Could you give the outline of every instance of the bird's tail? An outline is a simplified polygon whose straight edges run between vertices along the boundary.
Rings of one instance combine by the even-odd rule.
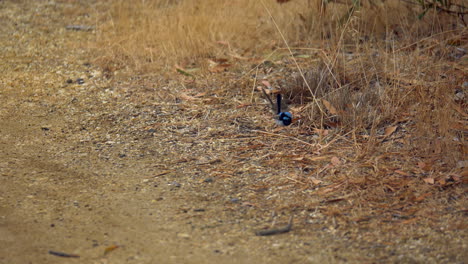
[[[281,102],[282,98],[281,94],[278,93],[277,96],[277,114],[280,114],[281,112]]]

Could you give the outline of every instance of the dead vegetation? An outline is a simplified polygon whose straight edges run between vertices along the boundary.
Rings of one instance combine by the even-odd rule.
[[[362,5],[350,12],[350,1],[329,1],[327,6],[318,5],[321,1],[290,0],[281,5],[274,1],[167,0],[153,1],[0,1],[0,15],[6,26],[0,29],[4,63],[1,96],[2,196],[1,238],[6,238],[0,261],[52,263],[47,250],[79,254],[82,261],[96,262],[104,251],[102,262],[142,263],[179,256],[173,263],[223,262],[214,257],[240,262],[235,253],[244,250],[250,263],[255,255],[268,257],[268,263],[344,262],[353,263],[462,263],[467,259],[466,242],[466,115],[466,65],[467,33],[459,19],[429,10],[420,22],[402,1],[359,1]],[[287,97],[296,120],[288,127],[275,127],[270,107],[257,88],[266,80]],[[254,235],[292,231],[269,238]],[[119,245],[124,245],[109,257],[105,255]],[[90,45],[94,53],[84,51]]]
[[[348,17],[349,4],[329,3],[326,7],[317,5],[320,1],[287,1],[281,5],[274,1],[186,1],[117,1],[98,23],[97,48],[102,55],[95,60],[112,78],[124,69],[140,76],[165,75],[179,83],[168,100],[191,102],[190,111],[204,110],[184,124],[207,130],[209,125],[196,122],[212,109],[219,108],[225,113],[217,115],[218,125],[211,121],[211,136],[237,137],[227,132],[235,126],[238,134],[254,136],[245,146],[227,150],[245,159],[245,163],[229,163],[229,159],[221,154],[222,168],[215,165],[206,171],[215,177],[232,178],[232,182],[243,182],[245,188],[239,191],[239,196],[248,197],[251,205],[267,210],[292,211],[303,216],[305,222],[314,225],[314,219],[324,218],[331,219],[330,232],[350,233],[353,239],[365,239],[358,233],[378,227],[384,232],[394,233],[405,229],[409,237],[415,234],[414,226],[446,226],[453,230],[465,230],[467,169],[466,161],[467,111],[467,66],[468,32],[459,17],[428,11],[420,21],[413,7],[402,1],[366,1]],[[289,98],[295,121],[290,129],[273,128],[261,94],[256,92],[261,80],[267,80]],[[358,226],[358,231],[351,231],[343,226]],[[384,236],[382,243],[397,243]]]

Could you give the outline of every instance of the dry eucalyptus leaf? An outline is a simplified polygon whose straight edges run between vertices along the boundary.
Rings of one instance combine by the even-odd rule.
[[[328,101],[324,99],[322,99],[322,101],[324,105],[329,112],[334,115],[338,114],[338,112],[336,108]]]
[[[392,134],[397,130],[398,126],[394,126],[390,127],[387,127],[384,132],[384,138],[386,138]]]

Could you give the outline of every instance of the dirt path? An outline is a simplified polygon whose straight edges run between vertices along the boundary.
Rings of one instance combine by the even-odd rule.
[[[212,158],[201,155],[209,142],[192,143],[187,141],[186,131],[158,131],[132,127],[140,117],[142,123],[172,122],[162,113],[175,111],[181,119],[190,118],[191,113],[183,113],[184,106],[161,105],[155,114],[154,107],[147,107],[137,114],[131,89],[108,87],[106,81],[89,62],[90,58],[83,46],[94,36],[92,32],[67,30],[66,25],[91,23],[89,16],[90,7],[71,3],[38,1],[33,3],[1,1],[1,7],[2,77],[0,99],[0,216],[0,263],[164,263],[260,263],[264,262],[285,263],[304,258],[287,252],[289,237],[266,239],[254,236],[253,216],[244,214],[246,210],[224,191],[224,183],[195,177],[188,164],[210,164]],[[81,255],[79,259],[65,259],[48,254],[49,249]],[[104,257],[104,249],[113,245],[120,245],[118,249]],[[143,92],[137,97],[154,96],[154,91]],[[83,78],[84,84],[78,84],[77,78]]]
[[[260,158],[244,147],[257,137],[256,127],[241,115],[234,121],[223,119],[222,112],[230,102],[208,105],[174,101],[171,81],[156,75],[144,78],[121,77],[111,84],[98,67],[92,65],[93,55],[86,52],[87,43],[93,39],[95,32],[65,29],[67,25],[94,25],[94,6],[86,1],[33,1],[0,1],[1,76],[0,103],[0,245],[0,263],[320,263],[389,261],[418,262],[460,262],[464,255],[443,255],[427,259],[427,252],[435,249],[433,244],[426,246],[410,242],[398,247],[378,241],[378,232],[365,244],[357,245],[331,227],[318,215],[307,229],[298,219],[291,233],[268,237],[254,236],[257,229],[269,227],[273,220],[279,228],[288,222],[288,209],[279,210],[279,215],[272,215],[274,200],[288,200],[287,190],[273,194],[264,187],[263,175],[277,172],[263,165]],[[430,236],[440,252],[455,244],[464,249],[463,234],[448,233]],[[48,254],[49,250],[78,254],[80,258],[66,259]],[[238,164],[239,170],[234,172],[223,169],[226,162]],[[247,190],[246,179],[257,186],[255,190]],[[105,249],[114,245],[121,246],[105,255]],[[449,245],[444,242],[448,237],[455,240]],[[187,126],[187,119],[196,125]],[[306,194],[305,199],[315,200]],[[264,158],[269,150],[265,148]]]

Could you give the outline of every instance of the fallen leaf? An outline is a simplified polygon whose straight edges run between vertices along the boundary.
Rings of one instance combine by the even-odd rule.
[[[425,172],[428,168],[428,167],[427,163],[423,162],[418,162],[418,166],[421,170],[425,170]]]
[[[334,106],[328,101],[324,99],[322,99],[322,101],[324,105],[329,112],[334,115],[338,114],[338,112]]]
[[[213,67],[219,64],[213,60],[209,59],[206,61],[208,61],[209,67]]]
[[[394,126],[390,127],[387,127],[384,132],[384,138],[386,138],[392,134],[397,130],[398,126]]]
[[[406,220],[402,221],[401,224],[410,224],[418,220],[418,218],[416,217],[414,218],[413,218]]]
[[[262,80],[261,83],[265,85],[267,88],[271,89],[272,86],[271,85],[268,81],[264,80]]]
[[[224,58],[215,58],[213,59],[208,59],[208,62],[211,64],[220,64],[227,63],[228,61],[228,59]]]
[[[427,193],[423,194],[415,198],[416,203],[417,202],[420,202],[424,200],[428,197],[432,195],[432,193]]]
[[[258,91],[262,91],[266,94],[269,95],[273,94],[273,89],[266,89],[260,86],[256,86],[258,87],[256,88]]]
[[[187,70],[178,65],[176,65],[175,68],[177,72],[182,74],[186,76],[193,77],[195,76],[191,74],[190,75],[189,70]]]
[[[248,57],[244,57],[238,54],[232,53],[230,53],[229,56],[238,60],[248,61],[252,59]]]
[[[174,170],[168,170],[161,172],[151,177],[157,177],[165,175],[173,171]]]
[[[246,104],[241,104],[235,107],[239,109],[239,108],[243,108],[253,105],[249,103],[244,103]]]
[[[445,179],[439,179],[438,182],[439,185],[444,186],[448,183],[447,182]]]
[[[104,250],[104,255],[106,255],[111,252],[120,247],[119,245],[112,245],[108,247]]]
[[[367,222],[371,220],[373,218],[369,216],[363,216],[365,217],[360,217],[355,219],[354,222],[358,223],[363,222]]]
[[[247,202],[242,202],[241,206],[242,204],[242,206],[251,207],[257,207],[257,205],[253,203]]]
[[[333,199],[322,201],[322,203],[334,203],[338,202],[343,201],[346,199],[344,198],[335,198]]]
[[[335,128],[341,126],[341,122],[339,121],[329,121],[325,122],[325,125],[329,127]]]
[[[342,163],[338,157],[335,156],[331,158],[331,163],[335,166],[337,166],[341,164]]]
[[[311,177],[311,180],[314,185],[319,185],[323,182],[322,181],[314,177]]]
[[[460,182],[461,179],[460,176],[456,175],[449,175],[449,179],[451,179],[455,182]],[[461,177],[466,178],[467,178],[466,175]]]
[[[209,71],[213,73],[217,73],[226,71],[230,66],[231,68],[231,64],[219,64],[215,66],[210,68]]]
[[[427,178],[423,179],[424,181],[425,182],[429,184],[433,185],[435,182],[434,178]]]
[[[306,107],[307,106],[290,106],[291,112],[294,112],[298,113],[303,112]]]

